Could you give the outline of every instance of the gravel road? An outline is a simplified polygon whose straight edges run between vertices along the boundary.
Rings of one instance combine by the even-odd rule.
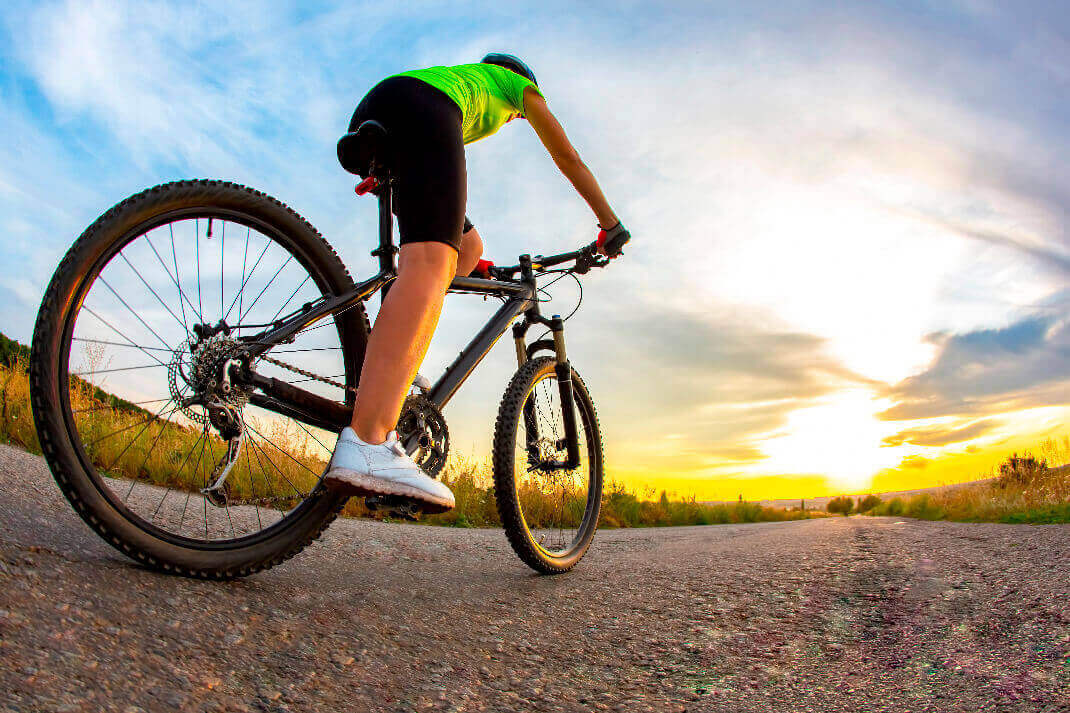
[[[338,521],[320,542],[280,567],[244,580],[221,584],[187,580],[142,570],[104,544],[69,510],[41,459],[0,445],[0,662],[0,711],[594,711],[1070,711],[1070,526],[1012,526],[920,522],[858,517],[732,526],[603,531],[577,571],[555,578],[534,576],[515,558],[500,531],[451,529],[357,521]]]

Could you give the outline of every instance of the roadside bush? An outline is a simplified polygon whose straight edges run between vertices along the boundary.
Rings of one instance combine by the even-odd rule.
[[[1014,452],[999,468],[997,483],[1000,488],[1029,486],[1041,478],[1047,470],[1047,463],[1045,459],[1039,459],[1031,455],[1025,455],[1020,457]]]
[[[939,506],[933,502],[933,498],[928,494],[921,494],[913,497],[908,501],[904,510],[904,515],[919,519],[934,520],[943,519],[946,513],[945,509]]]
[[[846,516],[850,513],[854,506],[854,502],[850,497],[841,496],[830,500],[825,509],[830,513],[835,514],[839,513]]]
[[[870,494],[864,498],[860,499],[856,507],[857,512],[862,513],[871,511],[878,507],[883,501],[875,495]]]
[[[900,497],[895,497],[888,501],[882,503],[871,511],[873,515],[901,516],[904,511],[904,502]]]

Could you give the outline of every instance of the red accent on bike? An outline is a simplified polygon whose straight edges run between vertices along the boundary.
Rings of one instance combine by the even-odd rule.
[[[494,262],[480,258],[477,263],[475,271],[485,278],[490,278],[489,272],[489,268],[494,266]]]
[[[356,186],[355,191],[357,195],[363,195],[374,190],[379,187],[377,179],[373,176],[369,176]]]
[[[597,238],[596,243],[597,248],[601,251],[604,246],[607,236],[606,230],[602,229],[599,233]]]

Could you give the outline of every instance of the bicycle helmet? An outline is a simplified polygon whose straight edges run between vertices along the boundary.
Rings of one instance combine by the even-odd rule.
[[[538,87],[538,83],[532,70],[520,59],[513,55],[502,53],[488,53],[481,61],[481,63],[494,64],[510,70],[528,79]]]

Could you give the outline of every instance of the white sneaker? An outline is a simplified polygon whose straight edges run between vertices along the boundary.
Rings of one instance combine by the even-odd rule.
[[[405,451],[399,442],[396,432],[391,432],[383,444],[376,445],[363,442],[350,427],[345,427],[339,436],[325,479],[327,487],[357,495],[394,495],[412,498],[423,503],[425,512],[443,512],[456,506],[454,496],[445,484],[426,475]]]

